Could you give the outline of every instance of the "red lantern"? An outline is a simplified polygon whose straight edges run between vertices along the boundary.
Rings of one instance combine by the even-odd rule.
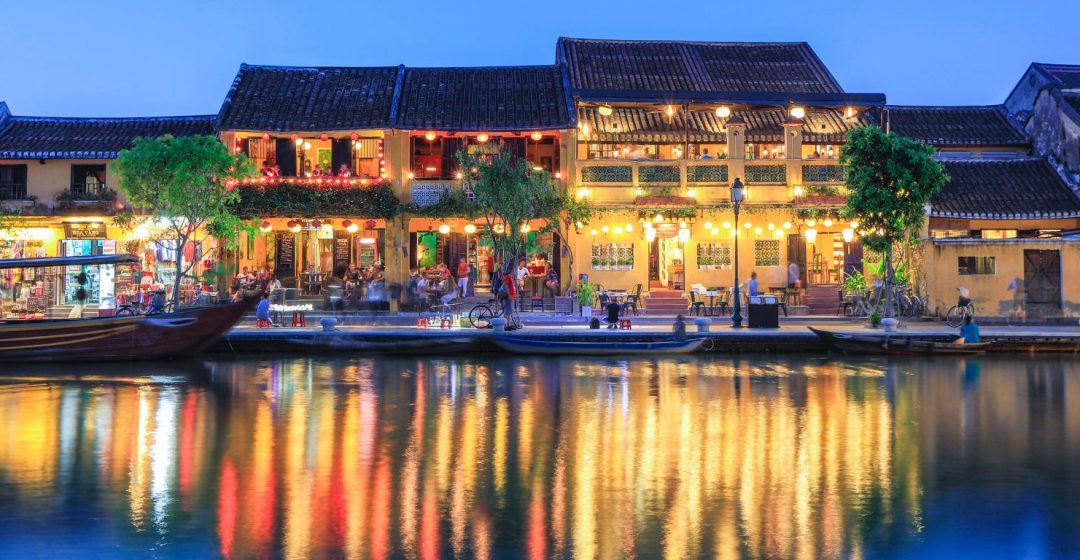
[[[297,224],[296,220],[289,220],[287,223],[288,228],[294,228]]]
[[[367,229],[374,229],[376,226],[376,221],[374,220],[367,220],[365,225]]]
[[[292,134],[291,135],[291,140],[295,141],[298,137],[298,135],[294,133]]]
[[[264,141],[268,141],[270,138],[270,137],[269,133],[265,133],[261,136]]]
[[[358,135],[357,133],[352,133],[350,136],[351,140],[357,140],[359,136]]]
[[[315,220],[311,222],[311,227],[317,229],[321,228],[322,224],[320,220]]]
[[[342,221],[342,227],[347,228],[352,225],[352,224],[351,220],[347,219],[346,219]]]
[[[266,228],[270,228],[271,224],[268,220],[263,220],[261,223],[261,227],[265,229]]]
[[[320,136],[320,140],[325,141],[328,139],[328,135],[326,133],[322,133]]]

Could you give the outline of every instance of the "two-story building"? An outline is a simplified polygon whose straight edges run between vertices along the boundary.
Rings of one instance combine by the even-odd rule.
[[[215,118],[211,116],[124,118],[65,118],[12,115],[6,103],[0,102],[0,204],[18,213],[14,226],[0,234],[0,259],[54,256],[93,255],[127,252],[143,255],[143,270],[153,274],[155,284],[170,285],[174,271],[172,264],[185,248],[163,247],[146,241],[147,231],[125,231],[112,225],[111,217],[126,204],[115,190],[108,164],[122,150],[130,147],[136,137],[150,137],[213,134]],[[71,304],[75,289],[74,277],[84,271],[95,289],[100,277],[98,267],[85,267],[84,270],[69,269],[58,286],[33,285],[49,303]],[[32,271],[8,270],[0,280],[10,289]],[[190,258],[209,250],[209,246],[189,249]],[[98,303],[99,290],[90,288],[90,305]],[[132,288],[128,283],[115,289],[118,295]]]

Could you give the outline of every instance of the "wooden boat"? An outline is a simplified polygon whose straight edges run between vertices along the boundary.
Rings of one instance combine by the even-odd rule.
[[[310,352],[334,352],[390,354],[427,355],[454,354],[469,351],[475,348],[477,340],[476,336],[454,337],[432,337],[380,339],[365,338],[345,333],[334,333],[314,332],[314,333],[292,336],[280,341],[282,349]]]
[[[890,355],[969,355],[983,352],[990,346],[990,342],[974,343],[961,343],[908,336],[898,336],[850,333],[826,330],[807,327],[830,346],[848,353]]]
[[[167,314],[73,319],[14,320],[0,322],[0,361],[62,361],[154,359],[188,355],[209,346],[228,330],[256,304],[253,297],[242,301],[220,306],[190,308]],[[0,260],[0,269],[119,264],[135,264],[139,259],[132,255],[102,255],[98,256]]]
[[[583,342],[538,340],[503,336],[491,339],[500,348],[511,353],[533,355],[585,355],[608,356],[643,355],[685,354],[694,352],[705,342],[706,338],[691,338],[683,340],[664,340],[652,342],[622,342],[618,341],[604,342]]]

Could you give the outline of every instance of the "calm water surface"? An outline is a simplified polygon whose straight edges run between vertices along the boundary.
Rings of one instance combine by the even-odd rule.
[[[1049,558],[1080,557],[1080,365],[1071,359],[999,358],[908,360],[744,356],[740,358],[635,360],[529,359],[294,359],[122,365],[4,366],[0,378],[0,557],[250,557],[697,558]]]

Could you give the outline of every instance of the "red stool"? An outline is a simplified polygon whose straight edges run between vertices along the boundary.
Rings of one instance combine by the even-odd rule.
[[[621,319],[619,322],[619,326],[620,330],[630,330],[631,328],[631,320],[629,319]]]
[[[429,324],[428,318],[424,317],[421,317],[417,319],[417,328],[423,328],[425,329],[429,327],[428,322]]]
[[[270,321],[265,319],[257,319],[257,322],[256,327],[259,328],[269,328],[270,326]]]
[[[306,319],[305,312],[301,310],[302,311],[294,311],[292,315],[292,321],[291,325],[294,327],[306,327]]]

